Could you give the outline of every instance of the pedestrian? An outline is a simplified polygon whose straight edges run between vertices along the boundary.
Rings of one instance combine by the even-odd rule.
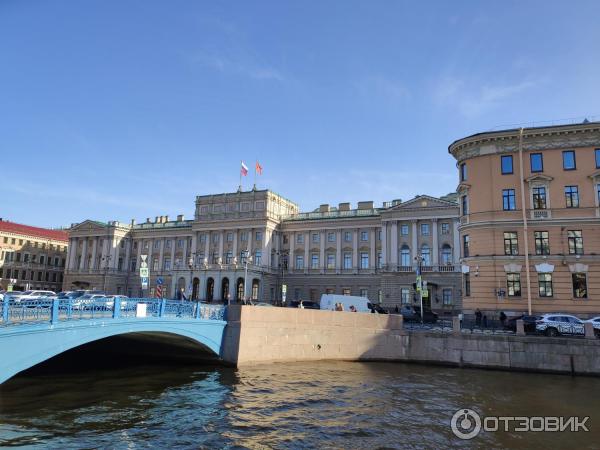
[[[505,323],[507,318],[506,314],[502,311],[501,310],[499,317],[501,323],[503,327],[504,325],[505,327]]]
[[[488,324],[487,314],[486,316],[484,313],[483,318],[483,327],[486,328],[487,328]]]
[[[476,323],[476,325],[480,327],[481,326],[482,314],[478,307],[475,313]]]
[[[395,313],[398,314],[399,313],[399,309],[397,304],[395,307]]]
[[[350,308],[350,312],[357,312],[356,307],[355,309],[354,305],[351,305]]]

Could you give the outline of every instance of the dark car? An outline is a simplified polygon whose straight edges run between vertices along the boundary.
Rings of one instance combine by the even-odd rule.
[[[401,308],[400,314],[401,313],[404,321],[409,322],[421,322],[421,310],[419,306],[414,306],[406,305]],[[423,323],[436,323],[438,320],[438,315],[429,309],[424,308],[423,313]]]
[[[516,328],[517,320],[523,320],[524,324],[524,332],[536,332],[536,321],[542,318],[540,316],[528,315],[520,315],[518,316],[514,316],[507,319],[503,327],[507,330],[515,331],[516,333]]]
[[[378,304],[368,303],[367,307],[368,306],[372,313],[387,314],[389,314],[389,312],[383,308]]]
[[[312,301],[301,301],[303,308],[308,309],[320,309],[320,304]],[[300,301],[292,301],[290,305],[291,307],[296,308],[300,307]]]

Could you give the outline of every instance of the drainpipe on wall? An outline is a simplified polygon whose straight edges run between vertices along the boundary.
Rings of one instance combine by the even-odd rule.
[[[526,209],[525,182],[524,181],[522,141],[523,141],[523,128],[520,128],[519,133],[519,163],[520,179],[521,199],[523,223],[524,238],[525,256],[526,283],[528,307],[528,314],[532,315],[531,294],[530,276],[529,267],[529,259],[528,236],[528,227]]]

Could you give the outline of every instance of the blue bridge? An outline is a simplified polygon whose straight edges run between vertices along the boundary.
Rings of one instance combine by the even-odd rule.
[[[133,333],[165,333],[182,337],[197,343],[199,347],[217,356],[221,354],[225,327],[227,323],[225,319],[226,307],[197,302],[142,298],[136,299],[124,299],[115,296],[114,299],[87,300],[83,301],[68,299],[28,300],[18,301],[5,299],[2,303],[2,317],[0,327],[0,384],[22,371],[73,348],[108,337]]]

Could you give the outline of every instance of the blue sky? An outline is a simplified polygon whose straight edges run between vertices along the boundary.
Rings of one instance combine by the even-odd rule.
[[[446,150],[451,141],[472,133],[519,124],[595,116],[600,121],[600,1],[460,2],[344,1],[84,1],[0,0],[0,154],[2,163],[0,218],[42,226],[68,225],[88,218],[125,221],[166,214],[192,216],[195,195],[236,190],[241,158],[252,168],[257,158],[265,169],[257,183],[299,203],[302,210],[345,201],[409,199],[418,194],[442,195],[456,189],[455,163]]]

